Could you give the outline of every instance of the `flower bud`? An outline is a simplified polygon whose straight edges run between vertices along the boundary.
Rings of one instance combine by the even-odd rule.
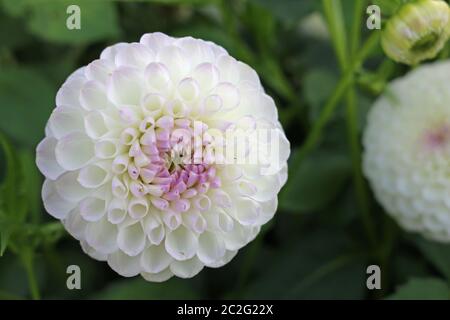
[[[388,21],[382,34],[381,42],[383,49],[388,56],[395,61],[411,65],[415,65],[424,60],[434,58],[444,46],[450,34],[450,8],[446,2],[439,0],[420,0],[406,4],[400,8],[398,12]]]

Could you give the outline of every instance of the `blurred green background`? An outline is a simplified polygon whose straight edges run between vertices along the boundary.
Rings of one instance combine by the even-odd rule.
[[[0,299],[28,299],[38,290],[43,299],[196,299],[200,298],[345,299],[420,298],[448,299],[450,295],[450,246],[432,243],[400,230],[376,203],[367,187],[353,183],[352,162],[346,123],[345,101],[338,105],[314,147],[306,155],[299,151],[312,126],[317,122],[330,96],[335,92],[341,73],[324,17],[322,2],[313,0],[160,0],[153,1],[0,0],[0,126],[2,150],[0,156],[0,251]],[[280,195],[279,211],[254,242],[243,248],[232,262],[219,269],[205,269],[196,277],[188,280],[174,279],[161,284],[148,283],[139,277],[128,279],[116,275],[105,263],[95,261],[83,253],[78,242],[70,237],[43,209],[40,198],[42,179],[34,164],[35,146],[44,137],[44,126],[53,108],[56,91],[71,72],[97,58],[104,47],[121,41],[136,42],[143,33],[160,31],[173,36],[191,36],[214,41],[228,50],[230,54],[256,68],[268,93],[276,100],[281,120],[292,146],[288,183]],[[378,47],[369,56],[357,74],[355,89],[357,112],[356,135],[362,130],[366,113],[388,80],[404,74],[407,69],[388,60]],[[372,32],[365,28],[365,9],[369,2],[356,0],[344,0],[345,31],[351,34],[365,38]],[[380,265],[382,273],[382,290],[369,291],[366,287],[366,267],[372,264]],[[71,264],[80,265],[82,273],[82,290],[68,290],[66,268]],[[72,3],[81,7],[81,30],[68,30],[66,9]],[[361,209],[370,211],[375,238],[371,243],[361,222]],[[366,209],[358,201],[364,188],[368,194]],[[447,47],[440,58],[447,58]],[[371,1],[386,4],[390,1]]]

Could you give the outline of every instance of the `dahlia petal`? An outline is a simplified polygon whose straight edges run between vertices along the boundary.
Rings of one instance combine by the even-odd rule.
[[[254,225],[258,220],[261,214],[261,209],[259,203],[249,198],[241,198],[236,201],[235,210],[232,210],[232,213],[237,221],[243,225],[247,226],[250,225]]]
[[[278,175],[271,175],[267,176],[262,176],[258,179],[254,180],[254,183],[257,187],[257,192],[252,195],[251,194],[251,198],[262,202],[267,201],[271,199],[280,191],[281,187],[280,180]]]
[[[149,47],[144,45],[140,43],[133,43],[118,51],[117,55],[115,57],[115,62],[117,66],[135,67],[140,69],[145,68],[145,66],[149,64],[154,58],[154,54]]]
[[[65,170],[59,164],[56,159],[55,150],[58,140],[52,137],[47,137],[41,141],[37,147],[36,152],[36,164],[39,169],[43,175],[52,180],[57,179]]]
[[[276,212],[278,205],[278,199],[276,196],[271,200],[263,202],[260,202],[261,212],[260,216],[257,223],[260,225],[262,225],[266,223],[271,220]]]
[[[128,211],[130,215],[133,219],[140,219],[144,218],[147,214],[149,210],[149,205],[148,201],[144,198],[137,198],[133,197],[130,201],[128,207]]]
[[[142,76],[140,72],[136,69],[128,67],[118,67],[113,73],[107,86],[107,95],[109,99],[118,106],[123,105],[131,105],[138,106],[141,99],[143,91],[143,85]]]
[[[58,193],[61,197],[68,201],[78,202],[87,197],[90,191],[82,186],[78,181],[78,177],[79,173],[78,171],[70,171],[72,172],[67,172],[58,178],[55,182],[55,186]]]
[[[107,200],[103,199],[96,196],[89,196],[81,201],[79,205],[80,215],[87,221],[92,222],[100,220],[104,216],[106,212],[107,206]]]
[[[84,119],[85,131],[87,135],[91,138],[96,140],[101,139],[108,135],[111,131],[108,126],[108,120],[102,112],[98,111],[93,111],[86,115]]]
[[[165,224],[169,230],[175,230],[181,225],[182,221],[181,215],[177,212],[173,211],[167,211],[162,213],[162,218]]]
[[[47,179],[44,182],[42,190],[42,197],[45,209],[49,214],[58,219],[64,219],[69,213],[76,205],[76,203],[68,201],[64,199],[58,194],[55,182]]]
[[[109,102],[106,95],[105,89],[103,85],[96,81],[86,81],[81,89],[80,94],[80,101],[81,105],[85,110],[89,111],[101,109],[108,107]]]
[[[159,245],[163,240],[165,236],[165,230],[164,226],[161,222],[159,217],[155,214],[151,213],[146,216],[142,223],[144,231],[148,238],[151,244],[155,245]]]
[[[253,228],[250,226],[245,226],[238,223],[234,223],[232,230],[228,232],[223,234],[223,238],[225,242],[226,249],[234,251],[234,250],[238,250],[248,243],[252,238],[251,229]]]
[[[181,261],[176,261],[178,260],[173,261],[170,265],[170,269],[174,275],[178,276],[178,277],[186,279],[187,278],[191,278],[198,274],[204,267],[204,265],[197,257],[193,257],[193,258],[187,260]]]
[[[220,73],[217,67],[210,63],[203,63],[197,66],[196,66],[191,75],[191,76],[199,85],[202,89],[206,92],[215,87],[218,82],[220,77]]]
[[[178,87],[177,89],[180,96],[184,101],[192,101],[198,98],[198,97],[200,93],[200,87],[196,80],[192,78],[185,78],[179,82]]]
[[[82,187],[90,189],[96,189],[100,187],[106,183],[111,180],[111,175],[108,169],[110,163],[94,163],[96,164],[91,164],[81,169],[79,173],[78,180],[79,183]]]
[[[114,198],[110,203],[108,209],[107,215],[108,221],[114,224],[119,224],[123,222],[127,214],[127,204],[125,200],[117,198]]]
[[[207,223],[204,217],[198,211],[190,210],[182,215],[183,221],[184,224],[193,231],[199,234],[203,233],[206,229],[207,227]]]
[[[224,110],[230,110],[235,108],[239,105],[240,101],[240,95],[239,91],[236,86],[230,83],[224,82],[222,82],[215,87],[213,91],[214,93],[215,94],[221,98],[222,103]]]
[[[121,42],[108,47],[103,50],[100,55],[100,59],[108,60],[114,62],[115,60],[115,58],[119,51],[127,47],[127,43],[125,43]]]
[[[100,83],[105,87],[115,67],[113,61],[105,59],[97,59],[92,62],[86,67],[85,71],[85,75],[88,80],[93,80]],[[82,98],[81,99],[81,103],[83,103]],[[91,106],[91,104],[88,105]]]
[[[191,67],[189,58],[186,52],[181,48],[172,44],[167,46],[163,47],[158,51],[156,59],[161,63],[166,66],[170,74],[171,78],[174,82],[178,82],[181,78],[185,77],[190,70]]]
[[[152,282],[157,282],[157,283],[166,281],[173,277],[173,273],[171,272],[170,268],[165,269],[167,270],[162,271],[159,273],[150,273],[142,272],[141,275],[145,280]]]
[[[221,77],[222,80],[228,82],[233,83],[237,83],[240,79],[238,70],[237,61],[232,57],[228,55],[225,54],[220,56],[217,60],[217,67],[219,68]]]
[[[95,249],[88,244],[87,243],[86,241],[80,241],[81,247],[84,253],[85,253],[92,258],[98,261],[106,261],[107,257],[107,255],[100,252]]]
[[[206,264],[207,267],[214,268],[218,268],[223,266],[230,262],[236,255],[238,251],[237,250],[231,251],[232,250],[227,250],[225,253],[223,258],[212,263],[208,264]]]
[[[95,156],[100,159],[112,159],[116,157],[123,149],[120,145],[118,139],[110,139],[106,138],[108,139],[103,139],[96,142],[95,147]]]
[[[80,103],[79,98],[80,91],[83,85],[86,80],[82,77],[78,76],[74,78],[66,81],[57,93],[56,98],[56,107],[69,107],[77,109],[81,109],[82,108]]]
[[[167,232],[165,242],[165,247],[167,251],[173,258],[177,260],[182,261],[190,259],[195,256],[198,246],[198,240],[192,231],[181,225],[177,229]]]
[[[78,207],[74,209],[63,219],[63,223],[66,229],[74,238],[79,240],[83,240],[85,236],[85,232],[88,222],[82,218],[82,217],[79,212],[79,208]]]
[[[112,171],[116,174],[122,174],[126,172],[128,168],[129,162],[130,160],[128,155],[126,154],[122,154],[118,156],[113,160],[112,169]]]
[[[222,238],[215,233],[211,232],[205,232],[200,235],[198,239],[199,245],[197,253],[197,257],[205,264],[209,264],[214,263],[214,261],[220,260],[224,256],[226,251],[225,244]]]
[[[107,260],[109,266],[116,272],[122,276],[127,277],[133,277],[137,275],[141,272],[140,260],[140,256],[130,256],[126,254],[120,250],[108,255]]]
[[[119,228],[117,240],[118,245],[121,250],[125,253],[130,256],[136,256],[140,254],[144,250],[146,242],[146,239],[140,223],[134,223],[134,224],[127,226]]]
[[[57,107],[52,113],[49,120],[49,125],[51,129],[52,134],[56,139],[60,139],[65,136],[76,131],[83,132],[83,123],[82,112],[74,108],[68,107]]]
[[[171,44],[174,40],[170,37],[160,32],[156,32],[152,33],[145,34],[141,37],[140,42],[140,43],[145,45],[149,47],[153,52],[157,52],[162,48]]]
[[[87,243],[93,248],[100,253],[105,255],[110,254],[114,252],[118,249],[117,241],[117,226],[109,222],[105,216],[103,218],[95,222],[88,223],[85,232],[85,238]]]
[[[94,149],[94,145],[91,139],[87,136],[82,133],[75,132],[70,134],[59,140],[55,148],[56,159],[59,165],[65,169],[70,171],[80,169],[85,165],[93,158],[95,154]]]
[[[152,88],[158,91],[156,93],[164,94],[168,93],[171,89],[172,83],[170,76],[170,72],[164,64],[155,62],[148,65],[145,70],[145,77],[147,81],[151,88]],[[146,103],[150,106],[154,106],[156,102],[160,102],[153,100],[159,96],[152,95],[147,98],[153,99]]]
[[[152,245],[148,247],[142,252],[141,259],[141,264],[142,268],[145,272],[152,273],[158,273],[164,270],[169,267],[169,266],[174,259],[169,255],[165,249],[163,244],[159,245]]]

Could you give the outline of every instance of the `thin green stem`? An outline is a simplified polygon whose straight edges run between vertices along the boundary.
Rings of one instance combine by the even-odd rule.
[[[330,27],[329,30],[340,68],[344,71],[347,67],[347,40],[344,21],[343,16],[342,9],[342,5],[340,0],[322,0],[322,3],[326,20],[327,20]]]
[[[307,154],[316,146],[322,135],[322,131],[328,123],[334,112],[338,104],[346,92],[347,88],[352,83],[354,73],[358,70],[365,59],[371,52],[378,43],[379,38],[379,34],[376,30],[370,36],[356,55],[348,69],[339,81],[332,94],[329,98],[321,112],[317,120],[306,138],[304,143],[300,149],[299,154],[299,161],[296,163],[300,163]]]
[[[21,255],[22,262],[25,268],[27,275],[30,290],[32,299],[35,300],[40,300],[40,294],[38,285],[36,277],[34,270],[33,255],[31,251],[25,250]]]
[[[353,22],[352,24],[350,44],[350,52],[352,57],[355,55],[360,45],[363,16],[363,12],[366,2],[365,0],[354,0]]]
[[[361,162],[361,151],[358,128],[358,122],[357,95],[354,86],[350,86],[347,92],[346,101],[347,104],[346,113],[347,131],[352,163],[353,178],[359,209],[361,213],[361,219],[369,242],[373,248],[376,244],[376,235],[375,228],[371,214],[367,187],[362,173]]]
[[[355,186],[358,204],[361,214],[361,219],[368,239],[373,248],[375,244],[375,227],[371,217],[368,193],[362,173],[361,166],[361,151],[359,139],[358,124],[358,119],[357,96],[353,80],[346,90],[346,115],[347,131],[352,163],[353,178]],[[355,1],[352,29],[351,36],[351,50],[347,50],[346,44],[344,24],[344,18],[341,6],[340,1],[328,0],[323,0],[324,9],[329,29],[332,36],[333,42],[341,70],[344,74],[348,67],[350,59],[355,57],[357,49],[359,45],[361,33],[361,25],[364,1],[360,0]],[[333,9],[333,13],[329,11]]]

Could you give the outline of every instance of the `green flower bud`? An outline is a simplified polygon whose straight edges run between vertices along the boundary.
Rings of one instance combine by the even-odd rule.
[[[388,56],[395,61],[411,65],[414,65],[424,60],[434,58],[444,46],[450,34],[450,8],[446,2],[439,0],[420,0],[406,4],[400,8],[398,12],[388,21],[382,34],[381,42],[383,49]]]

